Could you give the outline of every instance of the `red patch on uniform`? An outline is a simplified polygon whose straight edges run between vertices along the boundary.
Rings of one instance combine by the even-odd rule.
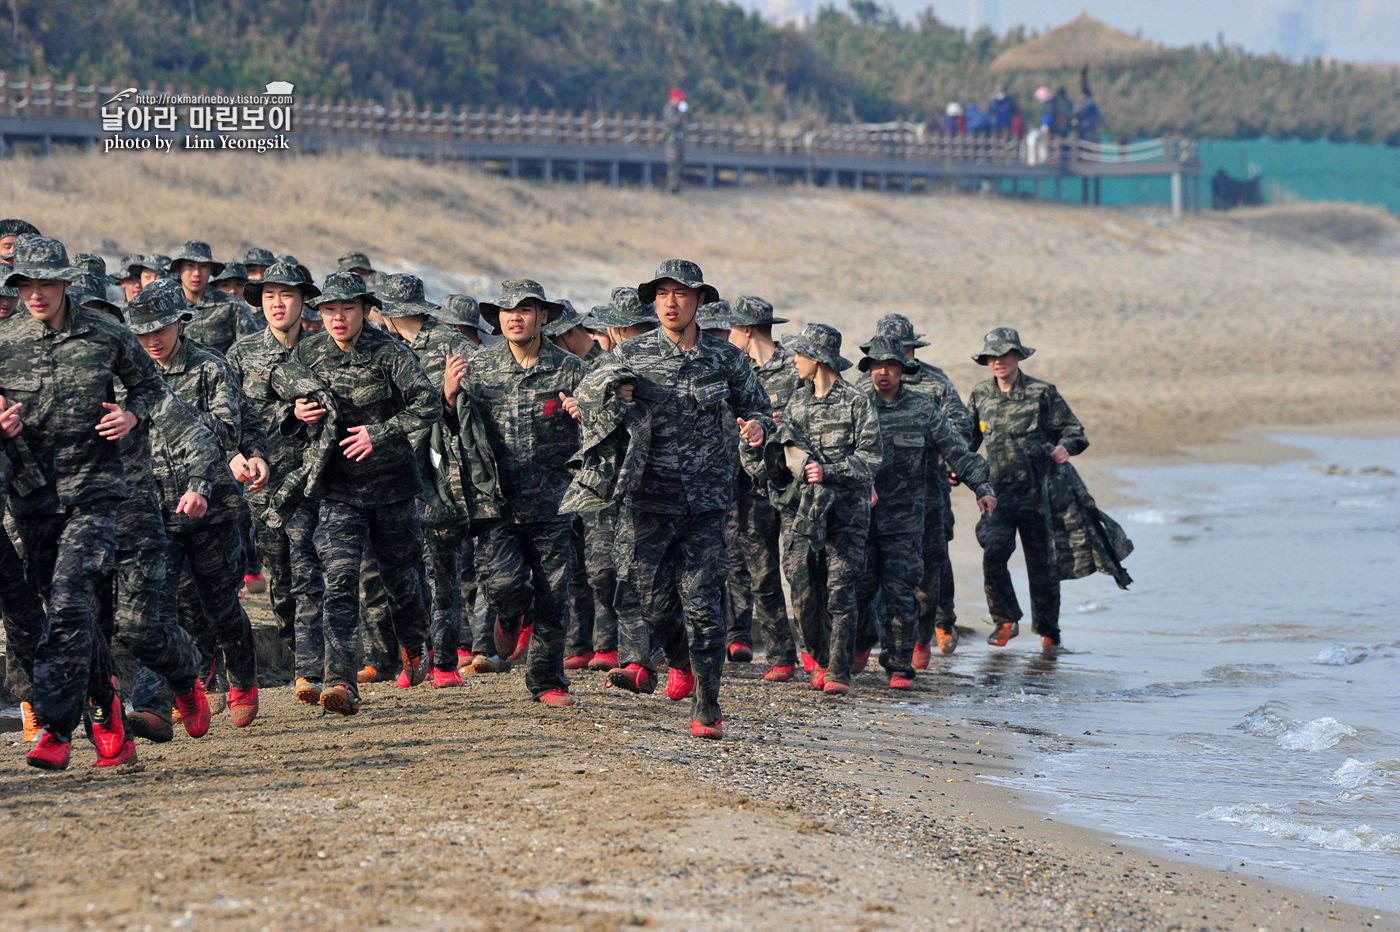
[[[542,416],[549,417],[557,415],[560,411],[562,406],[560,401],[556,399],[548,399],[543,402]]]

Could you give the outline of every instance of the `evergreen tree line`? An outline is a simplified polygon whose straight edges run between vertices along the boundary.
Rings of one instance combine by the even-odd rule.
[[[76,73],[80,80],[125,78],[141,85],[255,91],[271,80],[292,81],[299,95],[410,100],[414,103],[656,112],[672,85],[685,89],[695,113],[799,124],[937,118],[951,100],[985,103],[997,79],[988,68],[999,52],[1029,37],[1022,29],[998,37],[985,29],[970,38],[935,18],[931,7],[912,21],[902,21],[874,2],[851,0],[847,9],[823,8],[804,29],[771,24],[735,4],[711,0],[29,0],[12,0],[0,16],[0,67],[14,74]],[[1396,73],[1248,55],[1230,49],[1204,46],[1178,50],[1175,67],[1139,72],[1094,72],[1091,79],[1110,132],[1125,139],[1171,131],[1207,138],[1321,138],[1400,145],[1400,80]],[[1007,76],[1009,90],[1032,112],[1031,94],[1041,83],[1077,94],[1078,75],[1027,73]]]

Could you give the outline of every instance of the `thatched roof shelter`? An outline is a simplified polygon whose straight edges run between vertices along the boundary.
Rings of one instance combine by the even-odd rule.
[[[1124,33],[1083,12],[1078,18],[1043,35],[1009,49],[994,60],[990,68],[993,72],[1074,70],[1092,68],[1124,69],[1156,67],[1175,63],[1175,55],[1172,50]]]

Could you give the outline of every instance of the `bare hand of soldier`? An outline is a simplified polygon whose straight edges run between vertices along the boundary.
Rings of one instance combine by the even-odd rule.
[[[617,389],[618,396],[624,400],[629,407],[635,406],[634,397],[634,386],[631,384],[620,384]]]
[[[745,420],[738,417],[737,422],[740,429],[740,435],[752,448],[761,445],[765,437],[765,433],[762,424],[756,420]]]
[[[229,461],[229,467],[236,481],[240,483],[247,483],[253,479],[253,475],[249,468],[248,460],[240,453],[233,456]]]
[[[824,471],[821,464],[815,461],[809,461],[804,468],[804,477],[808,483],[822,483],[824,476]]]
[[[308,398],[298,398],[294,406],[294,416],[299,420],[309,425],[318,424],[327,415],[327,410],[319,406]]]
[[[977,499],[977,505],[980,512],[985,515],[990,515],[994,512],[998,502],[994,496],[984,496]]]
[[[444,385],[444,397],[449,405],[455,404],[456,396],[467,368],[467,363],[461,355],[453,354],[446,357],[446,363]]]
[[[21,432],[23,425],[18,412],[23,407],[22,403],[17,403],[6,408],[6,401],[3,395],[0,395],[0,434],[7,439],[13,439]]]
[[[247,460],[247,465],[251,473],[252,482],[248,491],[258,492],[265,488],[270,477],[270,469],[266,461],[260,457],[253,457]]]
[[[100,435],[111,441],[119,440],[128,435],[137,422],[135,414],[121,410],[115,403],[103,403],[103,407],[109,412],[97,423],[96,428]]]
[[[189,516],[193,518],[203,518],[207,512],[207,501],[204,496],[196,492],[188,491],[182,495],[175,513]]]
[[[368,434],[368,428],[364,426],[350,428],[349,435],[339,443],[346,457],[359,462],[366,458],[373,450],[373,445]]]
[[[581,420],[581,413],[580,408],[575,398],[568,396],[564,393],[560,391],[559,395],[562,405],[565,411],[576,420]]]
[[[1058,464],[1064,464],[1069,461],[1070,455],[1063,445],[1058,445],[1051,450],[1050,456],[1053,461]]]

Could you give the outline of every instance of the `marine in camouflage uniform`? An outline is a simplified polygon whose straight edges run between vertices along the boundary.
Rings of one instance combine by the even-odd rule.
[[[805,481],[818,483],[830,491],[830,503],[823,515],[815,519],[815,534],[809,532],[788,509],[784,508],[783,566],[806,647],[816,664],[811,684],[828,692],[844,694],[849,690],[858,620],[856,596],[865,563],[865,539],[870,522],[872,482],[882,460],[880,430],[870,402],[862,392],[838,376],[852,364],[840,355],[841,334],[824,324],[808,324],[800,335],[787,341],[800,375],[810,374],[790,398],[782,422],[804,441],[808,458],[803,467]]]
[[[464,386],[481,413],[505,495],[505,516],[475,525],[477,580],[496,619],[496,642],[503,657],[519,636],[521,622],[532,627],[526,660],[526,686],[537,700],[556,706],[572,705],[563,671],[567,588],[574,544],[572,515],[559,513],[560,502],[572,476],[566,464],[579,447],[579,426],[563,406],[585,374],[583,362],[543,338],[542,327],[564,307],[548,300],[538,282],[524,279],[503,282],[498,301],[481,303],[482,317],[506,338],[473,357]]]
[[[687,106],[684,94],[677,88],[673,88],[662,116],[662,137],[666,167],[666,190],[672,194],[679,194],[681,189],[686,130],[686,114]]]
[[[276,262],[276,258],[271,250],[261,247],[250,247],[242,257],[241,262],[247,272],[249,281],[260,281],[265,274],[265,270]]]
[[[874,626],[872,607],[877,592],[883,595],[890,617],[879,662],[890,675],[890,688],[911,688],[914,675],[913,652],[919,632],[919,608],[915,592],[923,574],[923,541],[927,503],[939,495],[937,483],[945,484],[938,471],[928,469],[928,460],[942,458],[978,496],[980,508],[995,509],[995,500],[986,462],[968,451],[966,442],[932,401],[901,385],[902,376],[918,373],[918,364],[906,357],[900,338],[891,336],[875,336],[858,367],[872,376],[863,387],[878,420],[882,445],[881,466],[875,477],[876,498],[866,542],[866,561],[858,595],[860,626],[862,632]]]
[[[781,523],[779,513],[767,496],[767,490],[741,471],[737,481],[735,516],[737,531],[731,538],[731,560],[743,564],[749,579],[758,631],[770,666],[762,678],[775,682],[786,682],[796,670],[796,645],[782,585],[780,554]],[[772,304],[757,296],[742,296],[734,303],[730,341],[748,357],[772,405],[774,421],[780,422],[789,399],[800,384],[790,349],[772,338],[772,327],[789,320],[774,316]]]
[[[180,251],[171,258],[169,274],[182,284],[187,301],[200,315],[187,326],[186,338],[226,354],[238,337],[256,333],[264,327],[249,305],[241,297],[211,288],[211,279],[223,272],[224,264],[213,260],[209,244],[198,240],[191,240],[184,243]]]
[[[456,422],[456,398],[468,361],[476,351],[473,345],[452,327],[435,319],[442,307],[426,300],[421,279],[408,274],[388,274],[377,294],[383,305],[382,312],[387,330],[404,340],[417,358],[442,402],[444,412],[451,412],[447,422]],[[461,587],[463,543],[470,537],[470,516],[466,514],[452,516],[433,514],[425,505],[419,509],[424,526],[424,559],[430,596],[433,663],[432,685],[438,687],[463,685],[456,667],[466,658],[459,658],[464,604]],[[428,444],[427,431],[411,439],[417,445]],[[437,466],[430,462],[430,468],[456,468],[449,459]]]
[[[650,406],[652,428],[649,458],[636,487],[625,493],[614,554],[620,579],[625,579],[639,601],[648,625],[671,657],[675,611],[680,608],[690,670],[681,672],[680,682],[668,683],[668,694],[677,699],[686,693],[685,672],[692,679],[692,735],[714,739],[723,736],[719,692],[725,652],[722,594],[729,563],[725,535],[725,516],[734,494],[733,449],[742,439],[748,456],[773,429],[770,403],[751,367],[735,347],[700,332],[694,318],[699,306],[719,298],[696,264],[682,260],[667,260],[659,266],[653,279],[638,286],[638,300],[644,304],[656,303],[661,328],[621,343],[614,351],[618,362],[636,376],[629,395]],[[653,659],[632,647],[623,667],[609,675],[615,685],[634,690],[655,684]],[[589,407],[598,408],[602,399],[590,399]],[[626,404],[625,395],[612,403]]]
[[[77,273],[59,241],[27,234],[16,242],[14,267],[2,283],[19,288],[30,313],[15,316],[0,329],[0,432],[8,459],[17,461],[16,439],[20,434],[43,482],[25,494],[12,496],[9,505],[24,543],[26,575],[48,606],[42,633],[21,636],[34,642],[32,680],[34,714],[44,731],[28,757],[31,764],[48,770],[68,766],[72,732],[82,717],[86,697],[110,710],[117,697],[101,663],[111,664],[91,613],[91,596],[113,565],[116,547],[116,511],[128,493],[118,441],[158,405],[165,393],[154,367],[128,330],[101,313],[83,310],[69,302],[64,292]],[[124,741],[124,729],[118,714],[103,727]],[[126,410],[115,405],[114,380],[127,390]]]
[[[160,457],[161,446],[175,441],[156,430],[151,437],[154,450],[153,472],[161,494],[167,541],[165,598],[177,607],[180,623],[194,636],[211,668],[220,655],[229,681],[228,702],[235,726],[246,727],[255,719],[258,707],[257,668],[251,625],[237,594],[245,564],[238,518],[245,505],[241,488],[225,468],[207,499],[208,509],[204,515],[189,515],[179,508],[186,487],[184,472],[168,475],[159,470],[162,462],[183,470],[180,456]],[[180,335],[180,325],[195,315],[179,285],[171,280],[159,280],[146,287],[127,305],[128,325],[155,362],[166,383],[216,439],[225,462],[239,455],[245,443],[244,396],[237,377],[225,359]],[[153,678],[139,674],[132,707],[156,713],[170,708],[169,697]],[[262,425],[249,425],[246,435],[250,454],[265,461]]]
[[[937,501],[930,499],[926,513],[926,530],[924,536],[924,574],[917,591],[920,608],[920,624],[915,660],[920,667],[927,667],[928,647],[936,636],[944,652],[951,653],[957,645],[954,579],[947,543],[953,539],[954,525],[948,470],[936,458],[929,463],[930,481],[938,491]],[[929,345],[915,332],[909,319],[899,314],[889,314],[877,321],[877,334],[895,337],[903,343],[906,357],[918,364],[919,369],[905,378],[903,385],[915,393],[925,395],[940,409],[953,427],[970,443],[972,436],[972,421],[967,409],[946,373],[937,367],[914,358],[915,350]]]
[[[969,411],[974,420],[972,450],[984,444],[999,502],[995,513],[981,517],[976,535],[983,548],[984,589],[995,630],[988,642],[1001,647],[1017,634],[1022,613],[1006,566],[1015,548],[1015,535],[1020,533],[1029,580],[1033,628],[1047,649],[1060,644],[1060,585],[1050,566],[1046,517],[1042,501],[1044,478],[1052,461],[1064,462],[1089,447],[1082,425],[1053,385],[1019,371],[1019,361],[1032,356],[1034,349],[1023,346],[1015,329],[1000,327],[985,334],[983,350],[972,358],[980,365],[988,365],[994,377],[978,383],[969,395]],[[1014,360],[1008,371],[1012,380],[1009,390],[1000,388],[998,373],[1007,371],[1006,358]]]
[[[422,681],[429,617],[418,572],[424,539],[415,500],[422,485],[410,437],[429,429],[442,413],[441,397],[412,353],[401,341],[364,323],[366,306],[380,307],[380,300],[366,292],[361,277],[337,272],[327,278],[314,302],[326,324],[326,331],[301,340],[284,368],[305,371],[324,385],[339,414],[336,443],[330,450],[319,496],[318,523],[314,538],[325,576],[323,628],[326,652],[321,703],[326,710],[348,715],[358,711],[359,629],[358,595],[361,560],[367,540],[373,546],[385,586],[401,659],[412,685]],[[305,397],[284,399],[296,403],[297,418],[319,433],[328,412]]]
[[[294,652],[297,697],[307,703],[318,703],[325,653],[322,621],[324,578],[314,539],[319,510],[318,504],[303,499],[281,517],[275,528],[266,521],[272,485],[248,494],[259,551],[270,573],[269,596],[283,642]],[[265,431],[269,466],[273,477],[279,480],[302,466],[309,446],[301,432],[281,430],[291,415],[292,405],[280,398],[271,385],[273,368],[289,359],[303,335],[300,305],[321,293],[292,266],[275,262],[266,268],[262,278],[244,285],[244,298],[261,309],[269,325],[255,334],[240,338],[229,351],[228,362],[242,382],[243,391]]]

